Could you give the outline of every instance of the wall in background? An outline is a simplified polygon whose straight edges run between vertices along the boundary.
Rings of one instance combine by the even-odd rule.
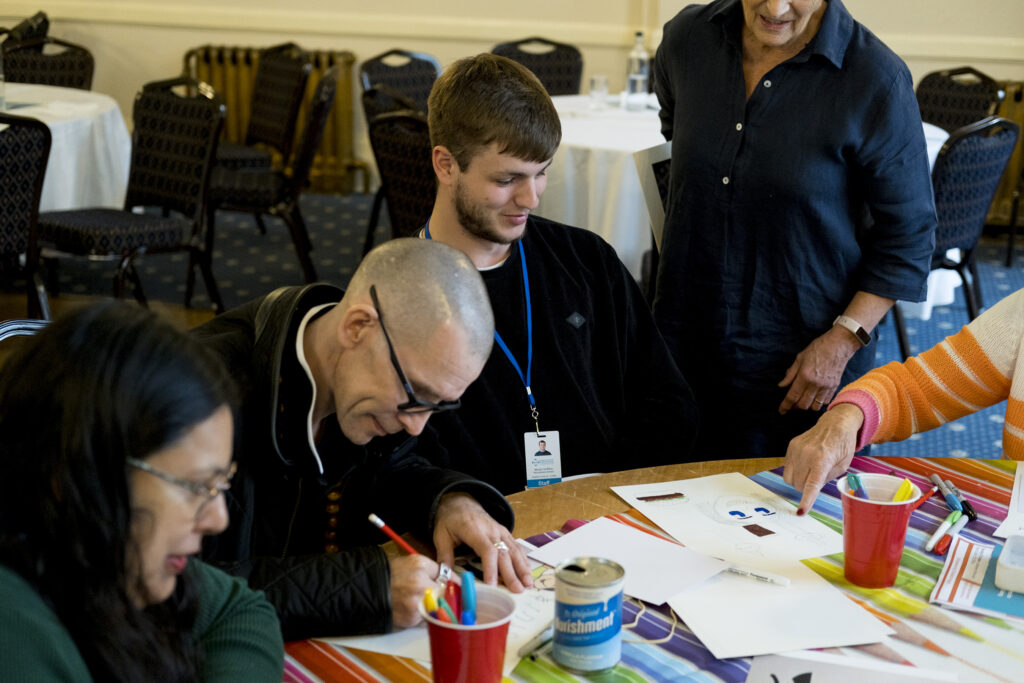
[[[354,52],[357,62],[396,46],[432,53],[444,64],[466,55],[489,50],[495,43],[536,34],[577,45],[584,52],[584,88],[589,74],[606,73],[613,91],[624,87],[626,59],[635,30],[645,30],[652,51],[660,37],[661,25],[687,3],[674,0],[517,0],[512,3],[494,3],[483,0],[385,0],[376,4],[358,0],[217,0],[199,1],[137,0],[129,2],[90,0],[7,0],[1,10],[0,25],[8,25],[44,7],[51,19],[52,34],[87,46],[97,58],[93,89],[114,96],[128,118],[133,96],[143,83],[179,73],[186,49],[206,43],[261,46],[293,40],[310,49],[345,49]],[[1000,79],[1024,80],[1024,3],[1019,0],[977,0],[969,5],[957,0],[846,0],[846,7],[907,61],[916,81],[929,71],[968,63]],[[356,116],[357,154],[372,162],[360,111]]]

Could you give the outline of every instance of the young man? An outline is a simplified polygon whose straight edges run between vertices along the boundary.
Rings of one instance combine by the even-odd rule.
[[[433,540],[439,560],[452,565],[454,548],[464,542],[483,558],[487,582],[500,578],[515,592],[530,583],[527,560],[511,535],[512,511],[493,487],[460,473],[441,469],[414,454],[415,439],[433,413],[456,408],[463,391],[478,376],[492,346],[493,320],[480,277],[465,256],[443,245],[407,239],[390,241],[366,255],[345,291],[325,284],[280,289],[196,328],[197,337],[221,356],[240,387],[241,399],[234,454],[239,469],[226,498],[230,515],[230,528],[204,546],[204,558],[247,578],[252,587],[263,590],[277,610],[285,639],[382,632],[419,622],[417,606],[440,572],[437,564],[421,554],[388,559],[377,545],[385,539],[367,520],[375,512],[398,530],[412,529]]]
[[[462,409],[436,418],[431,427],[439,439],[439,464],[477,476],[507,493],[570,475],[627,469],[687,460],[697,420],[691,393],[668,353],[639,290],[610,246],[593,233],[533,216],[561,135],[559,119],[549,96],[535,76],[520,64],[490,53],[457,61],[436,81],[429,99],[432,158],[438,181],[436,203],[421,236],[453,246],[468,256],[484,278],[496,319],[495,345],[479,379],[468,388]],[[539,440],[543,438],[552,460],[534,461]],[[544,472],[531,471],[542,462]]]

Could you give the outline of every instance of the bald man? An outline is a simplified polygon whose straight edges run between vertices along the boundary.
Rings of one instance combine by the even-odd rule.
[[[421,554],[388,559],[377,544],[386,539],[366,519],[375,512],[397,531],[410,530],[434,541],[439,561],[451,565],[455,547],[464,542],[484,559],[486,582],[501,580],[516,592],[530,583],[527,560],[510,533],[514,515],[502,496],[495,488],[460,473],[435,467],[415,454],[415,439],[432,413],[456,409],[463,391],[479,375],[492,345],[493,317],[481,278],[466,256],[439,243],[404,238],[389,242],[368,253],[345,291],[326,284],[282,288],[198,327],[194,334],[221,355],[240,386],[241,407],[234,450],[239,469],[227,498],[231,519],[229,529],[204,547],[205,558],[247,578],[252,587],[263,590],[278,611],[285,639],[384,632],[419,622],[416,605],[438,576],[439,565]]]

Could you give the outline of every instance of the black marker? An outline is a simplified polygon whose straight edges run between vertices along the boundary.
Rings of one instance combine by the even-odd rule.
[[[963,513],[973,522],[977,520],[978,516],[976,512],[959,489],[950,481],[946,480],[946,484],[961,503]]]

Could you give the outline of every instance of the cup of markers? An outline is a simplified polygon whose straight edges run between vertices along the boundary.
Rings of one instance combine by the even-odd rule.
[[[850,474],[836,482],[841,492],[843,516],[844,574],[847,580],[858,586],[870,588],[882,588],[892,586],[895,582],[900,564],[910,515],[921,495],[921,490],[908,479],[884,474]]]
[[[472,574],[466,570],[456,579],[451,579],[440,593],[429,588],[419,606],[420,612],[427,624],[430,645],[433,680],[437,683],[499,683],[502,678],[504,657],[509,625],[517,604],[507,592],[484,584],[477,584]]]

